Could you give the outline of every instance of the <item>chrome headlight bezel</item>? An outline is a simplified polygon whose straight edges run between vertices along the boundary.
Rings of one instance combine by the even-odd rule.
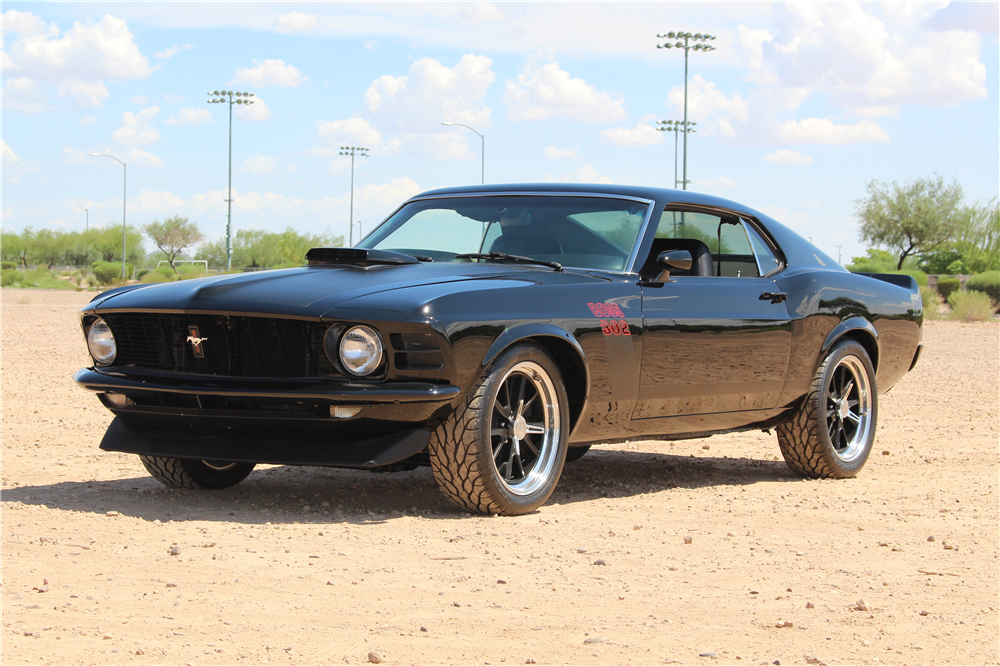
[[[97,317],[89,326],[87,330],[87,338],[88,350],[97,365],[106,366],[113,364],[117,354],[117,347],[114,335],[106,321]]]
[[[379,369],[385,356],[385,350],[381,337],[376,330],[371,327],[363,325],[357,325],[346,330],[340,337],[338,348],[338,359],[342,368],[352,376],[361,377],[369,376]]]

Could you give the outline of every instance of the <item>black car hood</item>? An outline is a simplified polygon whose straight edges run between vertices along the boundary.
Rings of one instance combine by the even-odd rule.
[[[151,285],[113,294],[104,299],[97,299],[87,307],[98,310],[128,310],[241,312],[290,316],[319,317],[346,301],[387,291],[430,285],[512,277],[530,281],[550,275],[561,281],[570,276],[555,273],[549,269],[505,264],[489,264],[422,263],[402,266],[322,266],[237,274]],[[409,301],[401,292],[398,310],[409,310]],[[594,278],[578,276],[585,280]]]

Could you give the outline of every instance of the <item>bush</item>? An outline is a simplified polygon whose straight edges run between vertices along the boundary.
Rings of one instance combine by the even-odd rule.
[[[956,278],[946,277],[940,277],[937,282],[937,291],[946,301],[952,293],[958,291],[961,285],[960,281]]]
[[[17,263],[12,261],[2,261],[0,264],[0,270],[16,269]]]
[[[177,272],[178,278],[183,280],[200,278],[206,276],[206,273],[202,265],[183,265],[178,267],[178,271]]]
[[[928,278],[927,274],[920,270],[916,269],[904,269],[900,271],[891,271],[894,273],[898,273],[908,275],[914,278],[920,287],[924,287],[928,286]]]
[[[121,278],[121,268],[120,264],[102,261],[94,263],[94,274],[97,280],[101,284],[110,284],[115,280]]]
[[[987,294],[976,291],[955,291],[948,298],[948,303],[952,309],[950,319],[969,322],[976,321],[988,321],[996,309],[996,305]]]
[[[153,271],[162,275],[166,278],[166,281],[174,281],[178,279],[175,271],[168,265],[163,265],[153,269]]]
[[[923,313],[925,319],[941,319],[941,312],[942,300],[939,294],[933,289],[929,287],[920,287],[921,298],[923,305]]]
[[[135,274],[135,279],[137,279],[141,281],[142,277],[151,271],[148,269],[138,269]]]
[[[0,273],[0,286],[7,287],[18,285],[23,282],[24,276],[25,274],[15,269],[3,269]]]
[[[139,279],[140,283],[144,284],[165,283],[171,281],[168,277],[157,271],[148,271]]]
[[[1000,303],[1000,271],[990,271],[971,276],[966,282],[966,289],[970,291],[982,292],[986,294],[994,301]]]

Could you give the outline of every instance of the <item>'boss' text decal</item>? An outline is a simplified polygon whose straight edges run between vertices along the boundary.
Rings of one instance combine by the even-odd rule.
[[[619,317],[624,318],[625,315],[617,304],[609,303],[588,303],[588,306],[596,317],[607,318]],[[600,323],[604,335],[631,335],[627,322],[623,320],[619,321],[612,319],[602,319]]]

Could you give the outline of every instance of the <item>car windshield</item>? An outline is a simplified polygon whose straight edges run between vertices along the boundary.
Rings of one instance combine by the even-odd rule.
[[[616,271],[624,270],[649,207],[648,203],[628,199],[563,195],[553,196],[497,196],[439,198],[416,201],[405,205],[359,244],[359,248],[388,250],[429,258],[436,262],[463,261],[455,256],[470,253],[500,253],[559,263],[568,267]]]

